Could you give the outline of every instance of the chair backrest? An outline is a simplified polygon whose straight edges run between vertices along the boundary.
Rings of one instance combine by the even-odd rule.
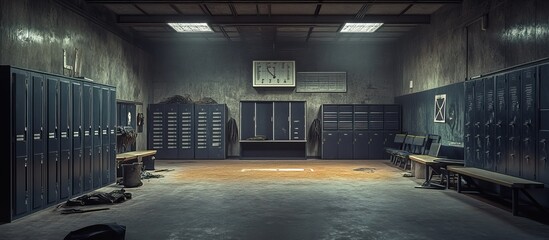
[[[425,136],[416,136],[413,141],[412,146],[412,150],[410,151],[414,154],[423,154],[423,150],[425,146],[426,138]]]
[[[400,144],[404,143],[404,141],[407,135],[405,134],[396,134],[394,138],[394,143]]]
[[[428,154],[430,148],[432,143],[440,143],[441,137],[438,135],[432,134],[428,134],[427,137],[425,147],[423,150],[423,154]]]
[[[412,150],[412,145],[416,136],[412,135],[406,135],[404,142],[404,144],[402,146],[402,150],[411,152],[410,151]]]
[[[429,149],[428,155],[430,156],[437,157],[438,157],[441,147],[441,144],[439,143],[432,143]]]

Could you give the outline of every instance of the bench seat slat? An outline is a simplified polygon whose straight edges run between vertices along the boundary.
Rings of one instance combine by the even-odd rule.
[[[428,155],[411,155],[409,156],[410,160],[421,163],[426,165],[430,164],[434,164],[436,163],[435,160],[440,159],[444,159],[440,157],[436,157]]]
[[[540,182],[533,181],[516,177],[494,172],[477,168],[465,167],[449,166],[448,171],[468,176],[482,180],[495,183],[504,186],[512,188],[543,188],[544,184]]]

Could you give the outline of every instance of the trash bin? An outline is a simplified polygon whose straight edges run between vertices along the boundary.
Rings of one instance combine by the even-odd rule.
[[[126,187],[130,188],[134,187],[138,187],[142,185],[141,178],[141,173],[142,165],[144,165],[140,162],[136,163],[128,164],[122,164],[123,172],[123,185]]]

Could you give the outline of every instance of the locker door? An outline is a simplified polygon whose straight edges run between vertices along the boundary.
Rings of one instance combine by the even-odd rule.
[[[93,188],[98,188],[102,186],[101,182],[102,178],[101,177],[102,149],[102,139],[101,135],[102,125],[101,119],[102,109],[102,91],[100,86],[93,86],[93,95],[92,106],[93,110],[92,114],[93,130],[93,144],[92,175]]]
[[[355,105],[354,108],[353,113],[354,117],[353,122],[354,120],[354,130],[368,130],[368,112],[369,110],[367,105]]]
[[[256,124],[256,135],[261,136],[259,135],[265,136],[267,140],[273,140],[273,102],[257,102],[255,111],[256,115],[255,114]]]
[[[225,136],[226,108],[224,104],[215,104],[209,106],[209,118],[210,122],[209,124],[210,132],[210,136],[208,140],[209,147],[208,159],[225,159],[226,157]]]
[[[33,151],[32,164],[32,200],[32,209],[34,210],[41,209],[44,205],[44,194],[45,184],[44,186],[45,168],[46,144],[44,131],[46,130],[45,122],[46,120],[46,96],[45,92],[46,84],[44,76],[40,74],[31,74],[33,91],[32,96],[33,100],[32,109],[32,147]]]
[[[111,182],[116,181],[116,151],[117,153],[116,146],[116,124],[117,120],[116,113],[116,88],[109,88],[110,97],[109,102],[110,100],[110,109],[109,107],[110,112],[109,123],[110,121],[109,127],[110,125],[109,131],[110,139],[109,144],[110,142],[110,157],[109,159],[110,169],[109,173]]]
[[[539,80],[540,78],[539,85],[539,94],[540,92],[539,100],[540,104],[539,108],[542,109],[549,109],[549,96],[544,93],[549,93],[549,64],[544,64],[546,65],[541,65],[539,68]],[[540,94],[543,93],[545,94]]]
[[[194,159],[194,126],[193,122],[194,110],[194,104],[179,104],[180,122],[180,147],[178,155],[178,158],[183,159]]]
[[[349,130],[353,130],[353,106],[351,105],[343,105],[338,107],[338,130],[343,130],[347,131]]]
[[[240,138],[241,140],[245,140],[255,136],[255,102],[241,102],[240,105]]]
[[[465,81],[465,101],[464,130],[464,155],[465,165],[469,167],[475,166],[474,159],[475,161],[475,139],[474,132],[475,110],[475,81]]]
[[[13,177],[14,187],[12,215],[15,216],[19,216],[28,213],[30,209],[30,200],[29,191],[31,187],[31,183],[29,179],[30,162],[29,161],[30,144],[29,139],[30,131],[28,131],[30,126],[29,121],[29,110],[31,102],[31,96],[29,92],[31,83],[29,79],[29,74],[24,71],[13,69],[12,72],[12,78],[13,94],[14,98],[13,102],[14,106],[13,121],[13,134],[12,138],[14,142],[15,150],[15,159]]]
[[[323,137],[322,144],[322,153],[321,155],[322,159],[337,159],[338,157],[338,148],[339,136],[337,131],[323,131],[322,133]]]
[[[92,120],[93,112],[92,103],[93,89],[91,85],[87,84],[83,84],[82,97],[82,114],[83,136],[83,146],[82,171],[83,191],[88,191],[92,189],[93,163],[93,129],[94,129]]]
[[[369,150],[368,146],[370,139],[368,132],[364,131],[355,131],[354,134],[353,159],[368,159],[369,153],[368,155]]]
[[[495,159],[495,118],[496,120],[495,111],[495,83],[493,77],[489,77],[484,79],[484,87],[485,99],[484,107],[485,105],[484,118],[484,129],[485,133],[484,138],[484,158],[485,164],[484,168],[487,170],[494,171],[496,170]]]
[[[180,131],[178,126],[179,112],[179,108],[177,104],[169,104],[164,106],[165,116],[164,125],[165,123],[164,134],[165,138],[164,140],[166,144],[164,151],[165,157],[173,160],[178,158],[179,147],[180,143],[179,142],[179,137]]]
[[[545,130],[539,132],[538,151],[538,176],[537,181],[539,181],[545,184],[549,184],[549,162],[548,164],[549,158],[549,129],[545,129]],[[549,113],[545,115],[549,118]],[[547,117],[545,120],[549,121]]]
[[[102,97],[101,108],[101,123],[102,129],[101,127],[102,150],[102,156],[101,160],[102,162],[101,166],[102,186],[105,186],[115,181],[110,179],[110,137],[109,133],[110,127],[109,125],[110,121],[110,93],[108,88],[102,88],[102,92],[101,97]],[[135,118],[135,115],[132,115],[132,118]]]
[[[495,124],[495,143],[494,141],[495,147],[495,159],[496,171],[500,173],[507,173],[507,144],[508,140],[507,131],[508,124],[507,119],[507,90],[506,75],[500,75],[496,77],[496,84],[495,89],[496,98],[495,105],[496,103],[495,112],[496,117]]]
[[[400,130],[400,106],[396,105],[385,105],[384,108],[384,129],[387,130],[397,131]]]
[[[196,159],[208,159],[208,149],[209,127],[209,116],[208,112],[209,110],[208,105],[195,105],[195,116],[196,128],[195,137],[196,141],[195,156]]]
[[[71,126],[72,122],[70,105],[71,101],[70,87],[71,83],[67,80],[63,79],[60,82],[60,121],[60,159],[59,163],[60,169],[60,176],[59,180],[60,188],[60,200],[64,200],[68,198],[72,191],[72,177],[71,173],[72,167],[72,160],[71,153],[72,149]]]
[[[165,105],[159,104],[150,104],[148,108],[148,117],[149,121],[148,122],[148,148],[150,149],[157,150],[156,159],[165,159],[164,152],[165,143],[164,142],[164,112],[163,107]]]
[[[521,98],[522,124],[520,125],[521,129],[521,177],[532,180],[536,179],[536,150],[537,141],[536,136],[538,129],[535,127],[537,126],[536,115],[537,110],[536,105],[537,98],[536,97],[536,67],[531,67],[533,68],[524,69],[521,76],[522,84]]]
[[[290,102],[290,115],[291,123],[290,121],[291,136],[290,140],[305,140],[306,138],[305,116],[306,114],[305,106],[305,102]]]
[[[381,105],[370,105],[369,108],[368,118],[369,124],[368,123],[369,130],[383,130],[384,126],[384,107]]]
[[[339,132],[338,154],[338,159],[352,159],[353,157],[353,132],[347,131],[343,131],[345,132]]]
[[[485,166],[485,161],[484,156],[485,154],[484,150],[485,132],[485,122],[484,118],[485,112],[485,102],[484,84],[483,79],[475,80],[475,91],[474,89],[475,97],[475,111],[474,134],[475,150],[474,161],[475,167],[484,168]]]
[[[83,150],[82,146],[83,142],[82,137],[82,87],[81,83],[77,82],[72,82],[72,122],[72,137],[73,151],[72,155],[73,159],[72,164],[72,195],[76,195],[82,192],[82,164]]]
[[[51,76],[47,76],[47,111],[48,141],[47,146],[48,150],[47,165],[47,204],[52,204],[56,202],[59,196],[58,191],[58,167],[60,143],[59,140],[60,133],[58,124],[59,118],[59,80]]]
[[[373,132],[369,134],[370,138],[369,145],[368,144],[369,151],[368,149],[369,154],[368,159],[383,159],[384,157],[385,149],[384,151],[385,134],[381,132]]]
[[[322,126],[323,130],[328,131],[338,130],[338,105],[322,105]]]
[[[508,170],[507,174],[514,176],[520,176],[520,158],[521,136],[521,127],[522,121],[521,114],[522,114],[520,105],[521,101],[521,71],[510,72],[507,76],[508,80],[508,98],[509,102],[508,111],[508,127],[507,131],[508,135]]]
[[[292,131],[290,128],[290,102],[274,102],[274,136],[274,140],[290,140],[290,135]]]

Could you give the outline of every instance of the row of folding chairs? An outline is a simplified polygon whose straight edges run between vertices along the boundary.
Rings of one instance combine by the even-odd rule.
[[[396,134],[394,139],[394,143],[400,146],[399,148],[385,148],[386,152],[389,154],[391,163],[405,170],[411,170],[411,162],[408,156],[415,154],[427,154],[429,150],[432,143],[440,143],[440,136],[432,134],[428,134],[427,136],[420,135],[402,134]]]

